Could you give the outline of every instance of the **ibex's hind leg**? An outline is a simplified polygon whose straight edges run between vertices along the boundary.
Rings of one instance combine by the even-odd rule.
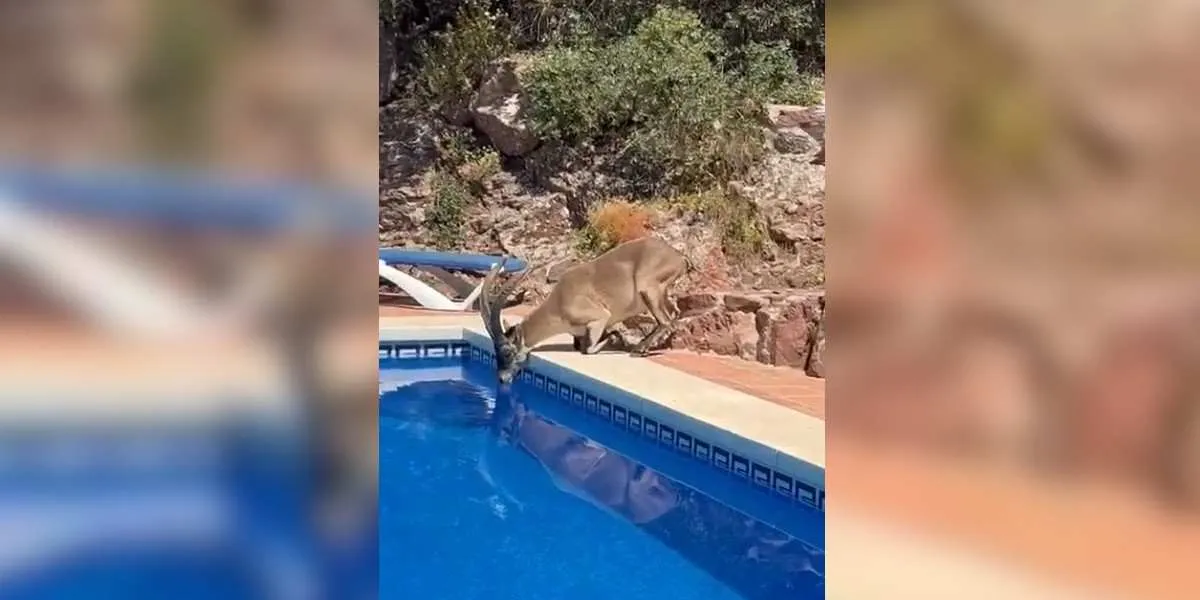
[[[629,351],[633,356],[643,356],[655,345],[659,343],[673,330],[674,320],[667,308],[668,303],[665,292],[653,294],[642,290],[640,294],[649,312],[656,322],[656,327]]]

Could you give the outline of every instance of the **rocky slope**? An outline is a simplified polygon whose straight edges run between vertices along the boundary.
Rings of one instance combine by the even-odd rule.
[[[651,230],[685,252],[700,269],[681,283],[676,299],[685,317],[669,345],[802,369],[813,375],[823,376],[824,323],[824,105],[811,107],[769,106],[763,125],[770,151],[763,163],[741,181],[729,182],[727,200],[746,204],[755,228],[764,234],[761,252],[735,258],[723,249],[721,228],[692,211],[676,207],[657,210]],[[500,168],[478,179],[475,199],[462,208],[463,233],[455,249],[518,255],[537,267],[525,284],[528,303],[542,298],[564,268],[581,259],[576,249],[577,230],[588,223],[589,210],[604,199],[627,195],[627,184],[606,165],[604,153],[583,153],[541,142],[532,134],[523,114],[526,101],[520,85],[520,64],[512,59],[499,61],[484,79],[467,107],[452,114],[434,115],[400,101],[385,104],[380,111],[380,241],[382,245],[424,247],[436,246],[437,234],[429,224],[435,200],[435,173],[446,139],[470,135],[498,153]],[[648,323],[636,320],[626,325],[635,329]]]

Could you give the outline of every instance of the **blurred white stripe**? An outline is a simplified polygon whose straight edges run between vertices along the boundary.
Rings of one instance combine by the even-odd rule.
[[[194,490],[115,495],[111,498],[49,501],[42,499],[35,504],[10,497],[0,500],[0,550],[0,585],[35,568],[41,568],[83,550],[98,552],[103,548],[149,544],[170,544],[179,547],[211,544],[228,536],[231,519],[230,508],[213,495]]]
[[[945,542],[939,542],[882,522],[863,518],[859,515],[846,515],[847,510],[834,507],[826,513],[826,598],[833,600],[891,600],[902,598],[929,600],[1080,600],[1110,599],[1115,596],[1045,579],[1011,565],[1007,565]]]

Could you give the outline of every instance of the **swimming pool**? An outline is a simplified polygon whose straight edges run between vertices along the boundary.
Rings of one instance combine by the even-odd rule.
[[[721,472],[673,437],[669,445],[631,430],[626,412],[618,422],[615,404],[586,394],[562,393],[538,373],[525,373],[512,389],[498,395],[492,367],[463,342],[425,343],[426,348],[445,348],[435,354],[419,349],[417,358],[404,345],[380,349],[380,594],[382,598],[486,598],[495,600],[685,598],[698,600],[824,598],[824,513],[797,501],[791,488],[755,485],[749,473]]]

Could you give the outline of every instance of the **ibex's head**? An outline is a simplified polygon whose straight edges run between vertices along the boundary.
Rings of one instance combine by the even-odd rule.
[[[510,384],[528,359],[530,349],[526,346],[521,327],[517,325],[510,326],[501,319],[501,311],[519,285],[529,273],[528,269],[519,276],[497,285],[496,280],[503,271],[506,260],[493,267],[486,277],[482,289],[479,302],[480,311],[487,331],[493,341],[498,371],[498,376],[502,384]]]

